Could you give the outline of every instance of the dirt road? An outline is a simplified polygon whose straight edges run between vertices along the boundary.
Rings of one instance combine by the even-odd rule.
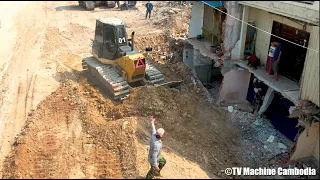
[[[133,178],[144,177],[149,167],[146,159],[148,150],[148,140],[150,133],[148,115],[155,114],[158,118],[157,126],[165,127],[167,134],[164,143],[167,148],[164,153],[168,163],[163,171],[164,178],[206,178],[223,177],[220,171],[239,163],[232,148],[236,138],[224,121],[225,114],[212,108],[203,98],[197,87],[193,87],[187,71],[181,64],[163,65],[156,64],[169,79],[186,78],[181,94],[171,89],[139,88],[123,104],[115,103],[100,95],[99,91],[88,83],[81,70],[81,59],[88,55],[90,39],[94,35],[95,19],[99,17],[117,16],[126,22],[128,32],[136,31],[137,49],[152,46],[158,52],[171,49],[173,54],[182,52],[171,47],[166,37],[164,25],[153,20],[145,20],[143,5],[138,3],[138,9],[119,13],[118,9],[97,8],[93,11],[85,11],[74,2],[0,2],[2,20],[1,34],[6,38],[1,38],[0,82],[0,108],[1,174],[3,178]],[[177,22],[178,27],[184,27]]]

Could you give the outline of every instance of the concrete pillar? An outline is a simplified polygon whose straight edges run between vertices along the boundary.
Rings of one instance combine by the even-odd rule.
[[[244,23],[241,24],[240,41],[240,57],[243,61],[244,57],[245,44],[246,40],[247,28],[248,25]],[[243,10],[242,19],[243,20],[241,21],[248,22],[249,11],[249,7],[244,5]]]

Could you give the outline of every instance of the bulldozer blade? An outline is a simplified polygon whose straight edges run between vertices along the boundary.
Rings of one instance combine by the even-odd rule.
[[[180,87],[183,81],[171,81],[169,82],[168,82],[160,84],[156,84],[155,86],[163,86],[167,88],[175,88],[180,89]]]

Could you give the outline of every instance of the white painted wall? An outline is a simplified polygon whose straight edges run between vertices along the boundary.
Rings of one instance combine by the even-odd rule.
[[[251,7],[250,6],[248,21],[255,21],[257,27],[270,33],[272,32],[272,29],[273,21],[276,21],[290,26],[299,29],[303,30],[303,25],[287,18],[274,14],[268,12],[263,10]],[[264,64],[266,63],[269,47],[271,36],[271,35],[266,33],[259,30],[257,30],[256,45],[256,54],[258,58],[260,58],[261,62]],[[312,26],[308,25],[307,26],[306,31],[310,33],[312,29]]]
[[[241,22],[229,16],[226,16],[224,31],[225,31],[224,34],[223,46],[224,46],[226,52],[230,52],[235,46],[237,42],[240,38],[241,26]],[[239,19],[242,19],[243,6],[241,5],[236,1],[224,1],[225,5],[224,5],[227,10],[227,13]]]
[[[305,4],[297,2],[289,1],[241,1],[238,3],[263,10],[274,13],[280,15],[293,18],[301,21],[310,23],[315,25],[319,25],[319,2],[317,1],[312,5]]]
[[[193,2],[193,4],[191,12],[191,16],[189,29],[189,33],[188,37],[191,38],[197,37],[197,35],[201,35],[202,34],[203,20],[204,4],[197,2]]]
[[[320,78],[319,71],[319,52],[317,52],[310,50],[311,49],[318,51],[319,51],[319,28],[318,26],[314,26],[312,31],[310,35],[308,46],[309,48],[311,48],[307,50],[306,58],[304,63],[304,67],[300,83],[301,83],[300,88],[301,86],[300,93],[300,98],[305,100],[309,100],[318,106],[320,106],[319,82]]]

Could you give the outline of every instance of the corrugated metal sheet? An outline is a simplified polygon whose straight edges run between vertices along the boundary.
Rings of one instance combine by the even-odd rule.
[[[318,106],[320,106],[320,102],[319,83],[319,75],[320,77],[319,68],[319,52],[316,52],[308,49],[304,66],[304,68],[301,80],[301,86],[300,99],[309,100]],[[308,47],[315,50],[319,51],[319,27],[314,25],[311,33]]]
[[[212,7],[217,7],[224,6],[224,1],[198,1],[202,3],[203,3]]]

